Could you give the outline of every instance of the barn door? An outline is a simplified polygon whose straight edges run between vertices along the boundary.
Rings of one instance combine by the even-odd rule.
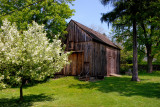
[[[77,68],[76,65],[77,67],[77,54],[75,53],[73,53],[71,59],[72,57],[71,61],[72,59],[71,65],[72,65],[71,70],[71,72],[72,70],[71,75],[76,75],[77,70],[76,72]]]
[[[83,66],[83,53],[81,52],[79,53],[72,53],[72,55],[70,55],[69,59],[71,60],[70,69],[69,71],[71,72],[68,74],[73,75],[78,75],[82,72],[83,68],[82,70]]]
[[[108,49],[107,50],[107,76],[110,76],[110,74],[115,74],[116,72],[116,56],[114,55],[116,55],[114,50]]]
[[[79,75],[83,70],[83,53],[81,52],[82,53],[77,53],[77,60],[78,58],[77,63],[77,75]]]
[[[115,63],[114,52],[112,50],[112,56],[110,57],[110,61],[111,65],[110,63],[111,69],[110,73],[113,74],[114,74],[115,70]]]

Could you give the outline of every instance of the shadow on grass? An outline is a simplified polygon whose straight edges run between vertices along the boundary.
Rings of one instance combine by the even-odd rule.
[[[31,95],[33,94],[25,96],[24,97],[24,101],[23,102],[19,102],[19,98],[4,98],[0,99],[0,107],[25,107],[32,106],[34,102],[50,101],[52,101],[56,100],[52,98],[43,94],[35,95]]]
[[[110,77],[108,78],[108,77],[104,79],[105,80],[94,82],[90,82],[86,84],[73,84],[68,87],[72,88],[76,88],[81,89],[85,88],[92,89],[94,88],[102,92],[107,93],[114,92],[118,92],[120,95],[125,96],[132,96],[136,95],[150,98],[157,97],[155,98],[160,98],[160,83],[149,82],[143,83],[145,82],[134,82],[129,80],[132,78],[124,77]],[[142,81],[144,81],[143,79]]]
[[[30,81],[32,80],[27,80],[25,86],[24,84],[23,89],[27,89],[29,87],[37,86],[38,84],[42,84],[47,82],[52,78],[46,78],[46,79],[39,81],[41,80],[34,80]],[[19,88],[19,86],[15,84],[12,86],[10,87],[12,88]]]

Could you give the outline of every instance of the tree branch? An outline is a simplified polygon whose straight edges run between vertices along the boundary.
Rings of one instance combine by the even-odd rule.
[[[32,3],[26,6],[22,7],[17,10],[14,10],[10,12],[3,15],[0,16],[5,16],[13,13],[17,11],[19,11],[27,7],[31,6],[35,4],[43,1],[44,0],[39,0],[39,1]]]

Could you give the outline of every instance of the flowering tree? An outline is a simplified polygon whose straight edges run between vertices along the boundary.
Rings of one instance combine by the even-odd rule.
[[[4,75],[0,74],[0,89],[5,88],[5,84],[3,83]]]
[[[64,52],[61,46],[61,41],[57,39],[53,39],[53,43],[49,43],[49,41],[46,36],[46,33],[43,28],[44,26],[39,25],[35,22],[33,22],[32,26],[29,26],[27,31],[24,31],[21,33],[18,31],[16,25],[14,24],[11,25],[6,19],[4,22],[3,20],[2,32],[0,32],[0,66],[1,64],[0,77],[1,77],[0,81],[7,81],[11,83],[18,84],[20,87],[20,100],[23,100],[23,95],[22,88],[25,84],[27,79],[34,80],[42,80],[46,78],[48,76],[52,76],[55,72],[59,72],[65,65],[68,61],[68,54],[70,53],[64,53]],[[3,82],[0,82],[1,86],[3,85],[4,86]]]

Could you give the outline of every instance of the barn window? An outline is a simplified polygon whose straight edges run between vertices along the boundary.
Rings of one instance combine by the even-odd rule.
[[[69,49],[72,49],[70,50],[74,49],[74,42],[69,42]]]

